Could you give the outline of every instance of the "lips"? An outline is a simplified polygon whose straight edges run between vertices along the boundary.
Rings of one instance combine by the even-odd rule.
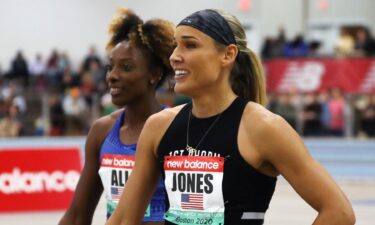
[[[174,77],[176,82],[180,81],[187,77],[190,73],[188,70],[180,69],[175,69],[175,75]]]

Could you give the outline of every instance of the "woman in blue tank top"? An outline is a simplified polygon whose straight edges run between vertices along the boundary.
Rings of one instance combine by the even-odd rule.
[[[85,149],[85,164],[70,207],[60,221],[58,225],[70,225],[74,224],[87,225],[91,224],[95,209],[102,193],[104,193],[107,203],[107,218],[109,218],[119,201],[126,182],[133,168],[137,141],[144,123],[148,117],[164,108],[156,99],[155,92],[165,79],[173,73],[169,63],[169,59],[174,47],[173,35],[174,31],[174,25],[167,21],[159,19],[154,19],[144,22],[129,9],[120,9],[118,14],[113,20],[109,27],[111,37],[107,47],[109,54],[109,63],[106,77],[113,103],[121,109],[99,119],[94,122],[87,137]],[[142,215],[144,224],[163,224],[165,208],[164,204],[165,191],[163,182],[160,180],[149,204]]]
[[[261,62],[247,46],[245,31],[238,20],[230,14],[217,10],[203,10],[194,13],[181,21],[176,29],[175,38],[177,45],[169,60],[175,72],[175,92],[192,97],[192,103],[164,110],[151,116],[147,121],[138,141],[140,150],[134,169],[118,207],[106,225],[139,225],[143,211],[147,206],[153,189],[157,184],[157,179],[161,174],[164,178],[167,195],[167,211],[165,215],[165,224],[252,225],[260,225],[264,223],[264,218],[273,194],[277,175],[283,175],[303,199],[317,211],[317,216],[313,224],[350,225],[356,222],[350,203],[337,185],[324,169],[310,156],[301,139],[285,120],[269,111],[265,107],[265,85]]]

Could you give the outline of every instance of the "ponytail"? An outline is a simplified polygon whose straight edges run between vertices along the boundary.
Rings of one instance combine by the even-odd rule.
[[[248,54],[249,57],[251,62],[253,75],[254,79],[254,85],[257,87],[254,90],[256,98],[253,101],[263,105],[266,105],[267,101],[266,90],[266,83],[264,73],[263,66],[260,59],[259,58],[253,51],[249,49],[250,50]]]
[[[262,64],[256,55],[250,49],[246,49],[246,51],[239,51],[230,75],[230,80],[232,88],[235,94],[247,100],[259,103],[260,104],[265,105],[266,103],[265,80],[264,79]]]
[[[266,88],[264,75],[263,68],[262,64],[260,60],[252,50],[247,47],[247,40],[245,32],[241,24],[237,18],[230,14],[224,11],[218,10],[214,10],[217,12],[226,20],[230,27],[234,35],[238,52],[235,62],[230,75],[230,82],[233,90],[235,94],[247,100],[255,102],[264,105],[266,104]]]

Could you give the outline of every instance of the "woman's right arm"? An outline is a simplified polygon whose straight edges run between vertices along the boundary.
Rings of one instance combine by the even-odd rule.
[[[141,224],[145,211],[151,199],[153,193],[159,180],[160,174],[160,169],[157,157],[156,150],[161,138],[168,126],[171,120],[166,109],[149,117],[144,126],[139,138],[136,152],[135,165],[123,191],[120,201],[116,209],[105,225],[137,225]]]
[[[103,191],[103,187],[98,173],[99,165],[99,152],[102,141],[107,133],[105,131],[108,126],[104,119],[100,119],[95,121],[87,137],[85,148],[85,160],[83,169],[78,183],[75,192],[73,199],[70,206],[60,221],[58,225],[90,225],[92,221],[93,215],[101,195]]]

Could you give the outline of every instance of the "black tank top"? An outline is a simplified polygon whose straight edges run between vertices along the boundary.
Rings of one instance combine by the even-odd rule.
[[[190,115],[189,145],[195,147],[201,141],[196,151],[188,153],[185,149],[187,140],[187,126],[192,106],[191,103],[184,106],[174,119],[161,140],[158,149],[158,156],[165,181],[165,185],[168,195],[166,199],[166,205],[169,210],[165,215],[166,224],[220,224],[239,225],[243,224],[252,225],[264,224],[264,216],[275,189],[276,178],[267,176],[260,173],[247,163],[240,154],[237,142],[238,131],[242,115],[247,102],[240,98],[236,98],[230,106],[220,114],[206,118],[198,118]],[[213,125],[201,142],[202,137],[213,123]]]

